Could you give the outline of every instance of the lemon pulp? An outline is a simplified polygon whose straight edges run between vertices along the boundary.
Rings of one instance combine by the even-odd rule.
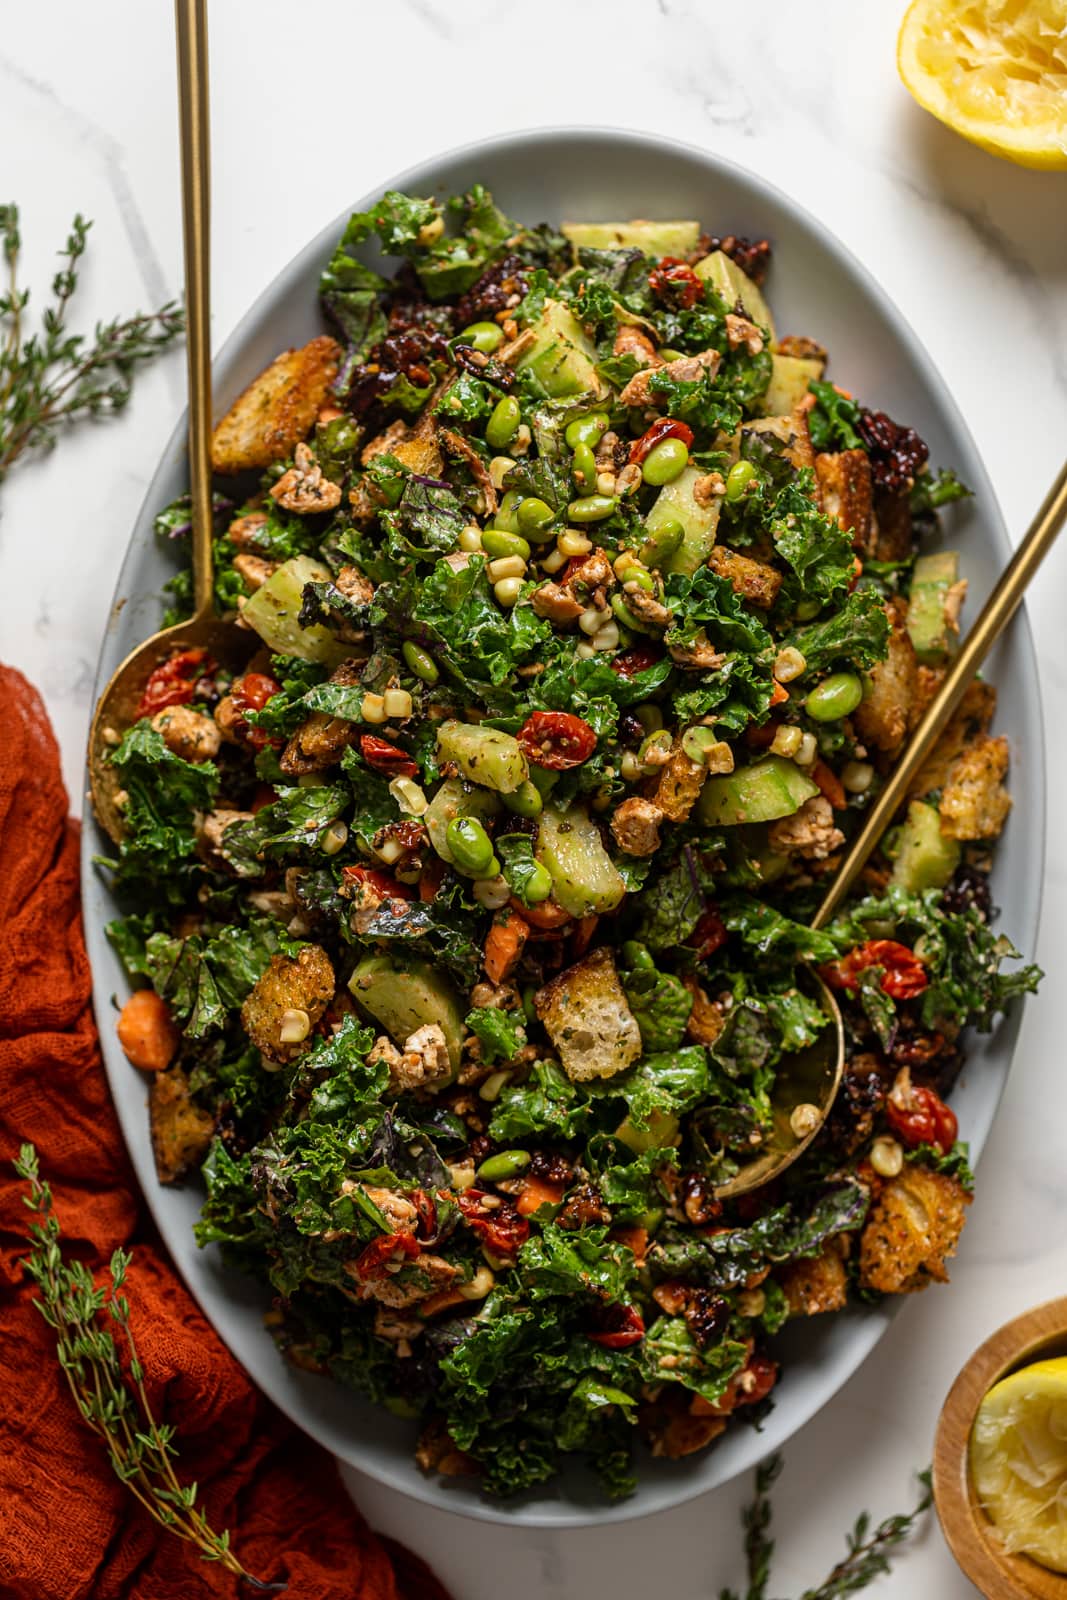
[[[1009,1554],[1024,1554],[1052,1571],[1067,1572],[1067,1356],[1035,1363],[1001,1380],[984,1398],[977,1413],[970,1441],[970,1462],[972,1478],[979,1503],[997,1529]]]
[[[1067,168],[1067,0],[913,0],[901,27],[898,42],[898,69],[902,80],[920,104],[960,134],[994,153],[1033,167]]]

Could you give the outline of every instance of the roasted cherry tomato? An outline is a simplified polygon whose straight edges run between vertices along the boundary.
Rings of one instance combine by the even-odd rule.
[[[704,284],[690,265],[680,258],[665,256],[649,276],[648,282],[652,290],[657,296],[667,299],[683,309],[690,309],[704,297]]]
[[[665,439],[674,438],[682,440],[687,447],[691,447],[694,438],[693,431],[683,422],[670,418],[663,418],[653,423],[643,435],[632,444],[629,455],[630,464],[641,465],[652,449]]]
[[[596,750],[597,737],[592,727],[580,717],[566,712],[550,711],[537,711],[530,716],[517,735],[520,748],[529,761],[547,769],[559,771],[571,769],[585,762]]]
[[[885,968],[880,986],[885,993],[895,999],[908,999],[917,996],[928,986],[929,979],[923,964],[910,948],[894,940],[873,940],[858,946],[840,960],[820,967],[820,974],[829,987],[841,990],[856,990],[858,973],[872,966]]]
[[[611,670],[626,680],[654,666],[662,659],[662,651],[650,645],[635,645],[613,658],[610,664]]]
[[[848,803],[846,793],[840,780],[823,760],[817,759],[811,769],[811,777],[823,795],[828,801],[833,809],[845,809]]]
[[[362,735],[360,739],[360,749],[364,758],[373,769],[387,775],[391,778],[400,777],[414,778],[419,773],[417,763],[404,751],[384,740],[372,735]]]
[[[426,1190],[420,1187],[411,1192],[409,1197],[417,1212],[417,1235],[422,1242],[429,1242],[437,1232],[437,1207],[433,1196]]]
[[[628,1348],[640,1342],[644,1338],[645,1326],[643,1319],[633,1306],[620,1303],[605,1304],[598,1312],[598,1321],[603,1325],[596,1331],[588,1332],[587,1337],[608,1350],[619,1350]]]
[[[529,1236],[529,1222],[508,1202],[503,1202],[496,1208],[485,1207],[486,1195],[475,1189],[469,1189],[457,1195],[457,1203],[467,1222],[476,1231],[484,1245],[493,1253],[501,1256],[514,1255]]]
[[[413,887],[396,881],[390,874],[380,870],[356,865],[347,865],[342,868],[341,875],[344,882],[353,885],[367,885],[386,898],[412,899],[414,895]]]
[[[215,671],[215,665],[203,648],[176,651],[150,674],[136,712],[138,718],[151,716],[170,705],[187,704],[195,698],[198,680]]]
[[[285,741],[280,736],[271,735],[264,730],[249,724],[245,719],[245,714],[249,711],[257,712],[263,709],[275,694],[280,692],[280,683],[268,674],[249,672],[233,681],[228,695],[240,718],[233,731],[243,743],[256,750],[261,750],[268,745],[281,749]]]
[[[412,1260],[420,1254],[420,1246],[413,1234],[405,1230],[380,1236],[367,1245],[356,1259],[354,1272],[362,1281],[385,1277],[388,1264],[399,1254]]]
[[[705,911],[698,920],[688,943],[695,945],[697,959],[706,960],[712,955],[727,941],[727,930],[717,910],[713,907]]]
[[[895,1136],[911,1149],[927,1143],[946,1155],[952,1148],[958,1135],[958,1122],[955,1114],[932,1089],[912,1084],[907,1070],[900,1073],[885,1104],[887,1121]]]

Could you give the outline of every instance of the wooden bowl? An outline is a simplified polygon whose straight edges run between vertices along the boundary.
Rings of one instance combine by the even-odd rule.
[[[1014,1371],[1037,1360],[1067,1354],[1067,1298],[1060,1298],[1039,1306],[1004,1325],[980,1346],[958,1375],[941,1411],[935,1439],[932,1478],[936,1509],[946,1541],[962,1571],[989,1600],[1067,1600],[1067,1576],[1047,1570],[1024,1556],[1006,1553],[992,1523],[978,1504],[969,1468],[969,1440],[979,1405],[992,1386]]]

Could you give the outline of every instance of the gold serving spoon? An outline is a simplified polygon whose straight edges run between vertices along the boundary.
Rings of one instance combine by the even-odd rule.
[[[1027,587],[1067,519],[1067,468],[1065,464],[954,658],[939,689],[919,723],[907,747],[853,841],[810,926],[817,930],[825,926],[839,909],[902,804],[914,780],[991,649],[1015,613]],[[791,1164],[809,1146],[826,1121],[840,1085],[844,1066],[844,1039],[840,1011],[832,995],[810,967],[805,971],[831,1024],[811,1048],[783,1057],[772,1092],[773,1130],[757,1156],[714,1192],[720,1197],[736,1196],[765,1184]]]
[[[97,820],[116,843],[123,834],[122,812],[115,799],[121,793],[117,775],[107,759],[120,734],[136,720],[138,706],[150,674],[179,650],[201,648],[219,664],[238,669],[245,666],[259,640],[215,615],[213,601],[211,445],[209,107],[207,59],[206,0],[175,0],[179,86],[189,415],[188,451],[192,513],[191,535],[194,612],[189,620],[161,630],[140,644],[117,668],[98,703],[91,725],[88,758],[91,801]]]

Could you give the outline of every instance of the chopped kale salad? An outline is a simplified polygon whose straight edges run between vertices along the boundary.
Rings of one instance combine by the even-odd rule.
[[[161,1183],[201,1176],[206,1192],[197,1236],[270,1288],[269,1327],[286,1358],[410,1418],[418,1463],[506,1497],[546,1481],[576,1454],[614,1497],[631,1491],[641,1452],[683,1458],[772,1405],[782,1324],[945,1279],[972,1187],[949,1097],[969,1026],[982,1029],[1040,977],[990,925],[989,856],[1008,813],[1006,740],[990,733],[995,691],[974,684],[845,912],[821,932],[806,927],[852,835],[946,669],[966,584],[938,538],[939,508],[968,494],[950,470],[931,471],[922,439],[826,377],[827,351],[812,338],[778,334],[766,297],[772,247],[682,221],[525,227],[478,187],[446,204],[393,192],[351,220],[320,281],[326,332],[261,373],[214,431],[216,602],[249,639],[249,669],[229,675],[199,650],[178,650],[148,681],[135,724],[112,739],[126,835],[108,869],[128,911],[109,931],[135,987],[118,1021],[123,1049],[149,1077],[151,1134]],[[830,1120],[799,1159],[769,1186],[731,1198],[720,1191],[770,1138],[775,1075],[829,1024],[797,970],[809,962],[836,993],[845,1019],[848,1065]],[[175,554],[170,620],[190,611],[187,500],[160,513],[157,531]],[[382,277],[358,253],[374,238],[400,268]]]

